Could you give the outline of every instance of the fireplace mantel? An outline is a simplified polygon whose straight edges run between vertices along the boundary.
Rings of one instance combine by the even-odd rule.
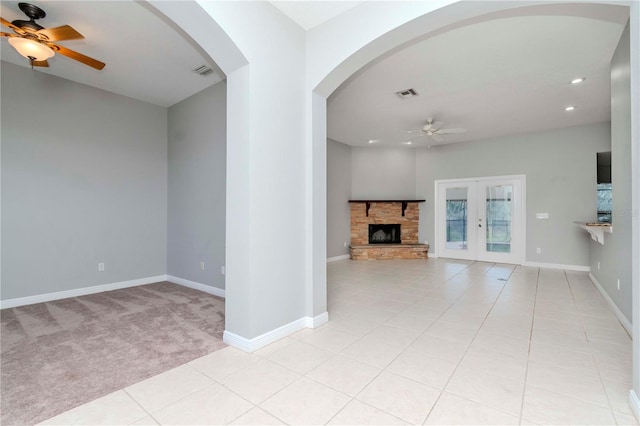
[[[402,203],[402,215],[404,218],[405,213],[408,203],[418,203],[425,202],[425,200],[417,200],[414,199],[410,200],[349,200],[349,203],[366,203],[366,216],[369,217],[369,210],[372,203]]]

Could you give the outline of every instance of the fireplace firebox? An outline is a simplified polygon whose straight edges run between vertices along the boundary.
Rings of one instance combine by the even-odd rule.
[[[369,244],[401,244],[401,224],[369,224]]]

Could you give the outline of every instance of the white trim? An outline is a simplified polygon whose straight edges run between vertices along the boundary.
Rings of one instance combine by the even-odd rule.
[[[561,264],[549,263],[534,262],[530,262],[526,261],[521,265],[528,267],[535,267],[553,269],[561,269],[573,271],[590,272],[591,270],[590,266]]]
[[[11,299],[4,300],[0,301],[0,309],[10,308],[62,299],[75,297],[120,289],[159,282],[166,281],[168,277],[165,275],[144,278],[94,286],[37,295]]]
[[[592,282],[597,289],[610,306],[618,320],[623,326],[631,337],[633,333],[633,329],[632,325],[629,321],[620,310],[618,307],[592,273],[590,271],[589,277]]]
[[[325,324],[328,320],[328,313],[326,312],[315,317],[304,317],[251,339],[245,338],[229,331],[225,330],[223,334],[223,341],[228,344],[246,352],[253,352],[274,342],[290,335],[304,328],[315,328]]]
[[[309,328],[316,328],[321,326],[328,322],[329,319],[328,312],[325,312],[315,317],[305,317],[306,327]]]
[[[220,288],[196,282],[173,276],[168,275],[166,280],[179,285],[190,288],[205,292],[206,293],[223,298],[225,298],[225,290]]]
[[[350,259],[350,255],[349,254],[345,254],[345,255],[336,256],[327,258],[327,263],[333,262],[341,260]]]
[[[307,317],[304,317],[253,338],[249,339],[243,337],[226,330],[223,332],[223,342],[247,352],[252,352],[290,335],[306,327],[307,321]]]
[[[636,394],[635,390],[631,389],[629,392],[629,404],[636,419],[636,420],[640,419],[640,399],[639,399],[637,394]]]

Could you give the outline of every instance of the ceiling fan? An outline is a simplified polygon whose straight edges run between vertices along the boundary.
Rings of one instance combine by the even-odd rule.
[[[415,131],[402,131],[403,133],[414,134],[418,135],[406,141],[409,142],[419,137],[427,136],[433,138],[434,141],[439,142],[443,142],[444,138],[440,135],[452,134],[465,133],[467,129],[456,128],[443,129],[444,123],[442,122],[436,121],[432,118],[428,118],[425,125],[423,126],[421,130]]]
[[[28,59],[32,67],[49,67],[48,61],[56,52],[96,69],[101,70],[105,67],[104,63],[62,46],[54,43],[58,41],[80,39],[84,39],[83,35],[68,25],[52,28],[45,28],[34,21],[44,18],[46,14],[40,7],[27,3],[18,3],[19,7],[31,20],[16,20],[10,22],[0,17],[2,25],[11,28],[16,34],[0,32],[0,36],[8,38],[8,43],[17,50],[19,54]]]

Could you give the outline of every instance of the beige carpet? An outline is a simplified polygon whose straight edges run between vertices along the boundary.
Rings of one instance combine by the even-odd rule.
[[[224,347],[222,336],[224,329],[224,300],[208,294],[166,282],[8,309],[1,310],[1,381],[0,385],[1,409],[0,424],[7,425],[37,423],[79,405]]]

